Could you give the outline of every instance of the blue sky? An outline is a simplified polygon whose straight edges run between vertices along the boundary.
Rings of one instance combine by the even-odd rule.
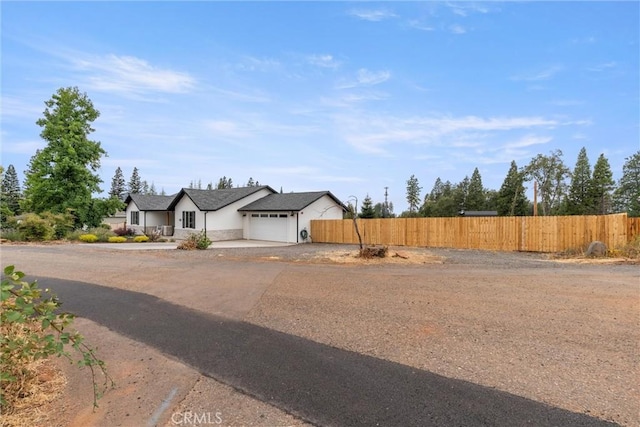
[[[21,179],[31,156],[43,145],[35,121],[42,116],[45,101],[60,87],[79,86],[101,113],[92,136],[108,152],[100,171],[106,196],[116,167],[121,166],[127,181],[135,165],[144,179],[171,194],[199,179],[203,185],[227,175],[238,185],[250,178],[284,191],[330,190],[345,202],[351,195],[383,202],[385,186],[398,214],[406,209],[406,180],[414,173],[423,188],[421,197],[430,191],[436,178],[458,182],[478,167],[485,187],[498,190],[513,159],[522,167],[538,154],[561,148],[566,165],[573,169],[580,147],[586,147],[592,166],[601,152],[608,157],[616,180],[620,177],[624,160],[640,148],[639,2],[27,2],[2,2],[2,165],[14,164]]]

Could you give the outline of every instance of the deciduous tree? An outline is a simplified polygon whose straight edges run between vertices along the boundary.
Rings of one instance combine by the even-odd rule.
[[[563,154],[561,150],[554,150],[548,155],[539,154],[531,160],[524,170],[526,179],[538,182],[538,190],[540,195],[542,215],[549,215],[554,213],[557,209],[560,201],[566,190],[566,179],[569,175],[569,170],[564,164],[562,158]]]
[[[100,143],[89,139],[89,135],[95,130],[90,125],[100,116],[99,112],[85,93],[81,93],[77,87],[60,88],[45,104],[46,108],[42,117],[35,123],[42,128],[41,136],[48,144],[42,149],[37,151],[31,159],[25,175],[25,187],[24,192],[26,209],[37,213],[48,211],[55,213],[65,213],[68,209],[76,215],[76,225],[85,223],[92,204],[92,193],[101,191],[98,185],[102,182],[97,172],[100,166],[101,157],[106,154]]]

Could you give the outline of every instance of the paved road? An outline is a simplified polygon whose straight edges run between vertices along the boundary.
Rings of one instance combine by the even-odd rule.
[[[243,322],[210,315],[170,303],[151,295],[78,282],[40,277],[39,282],[54,291],[64,303],[65,310],[97,322],[117,332],[149,345],[190,365],[204,374],[291,413],[308,422],[324,426],[582,426],[615,425],[598,419],[552,407],[504,392],[463,381],[448,378],[395,363],[323,345],[312,341]]]

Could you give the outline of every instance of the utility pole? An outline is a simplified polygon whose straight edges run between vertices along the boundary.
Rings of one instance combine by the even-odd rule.
[[[389,209],[388,208],[388,188],[389,187],[385,186],[385,198],[382,215],[383,218],[387,218]]]

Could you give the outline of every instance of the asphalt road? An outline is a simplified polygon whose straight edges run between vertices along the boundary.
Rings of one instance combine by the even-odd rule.
[[[38,282],[53,290],[64,303],[63,309],[101,324],[121,334],[151,346],[195,368],[204,374],[258,399],[273,405],[315,425],[330,426],[594,426],[616,425],[599,419],[557,408],[494,389],[438,375],[399,364],[343,350],[247,323],[211,315],[173,304],[151,295],[78,282],[40,277]]]

